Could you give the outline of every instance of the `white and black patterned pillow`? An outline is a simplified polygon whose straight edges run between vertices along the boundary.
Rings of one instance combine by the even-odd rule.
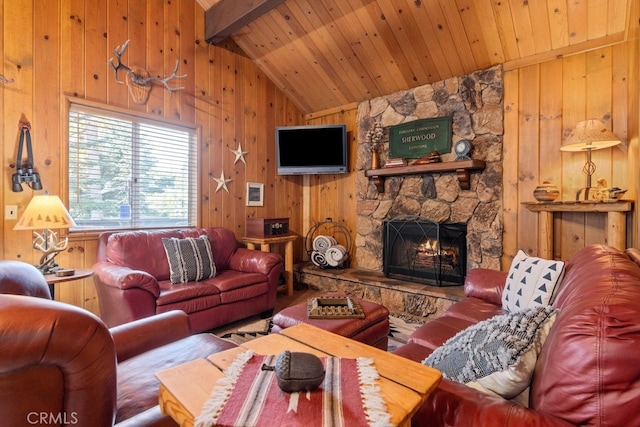
[[[502,297],[502,308],[508,311],[512,311],[530,307],[550,305],[553,301],[554,294],[558,283],[562,280],[565,265],[563,261],[548,260],[529,256],[520,249],[513,260],[506,281]]]
[[[187,238],[183,239],[173,238],[163,238],[162,240],[168,260],[170,268],[170,281],[175,284],[201,280],[216,276],[216,269],[208,236],[201,236],[197,238]]]
[[[495,316],[464,329],[448,340],[421,363],[440,370],[445,378],[462,383],[486,393],[511,399],[521,394],[529,386],[539,353],[551,327],[555,319],[556,311],[547,306],[524,309],[514,312]]]

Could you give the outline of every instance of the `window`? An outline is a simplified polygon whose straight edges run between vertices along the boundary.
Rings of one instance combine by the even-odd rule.
[[[71,102],[69,109],[68,147],[69,151],[69,210],[77,225],[76,231],[129,228],[170,227],[195,226],[197,221],[197,134],[196,129],[134,114]]]

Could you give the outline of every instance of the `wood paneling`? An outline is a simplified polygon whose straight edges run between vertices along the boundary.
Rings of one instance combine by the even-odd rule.
[[[549,0],[526,1],[516,0],[393,0],[288,0],[236,31],[232,37],[285,93],[295,95],[291,98],[303,112],[310,113],[381,96],[457,76],[510,61],[525,62],[553,51],[555,55],[584,50],[589,46],[605,44],[624,36],[632,0],[601,0],[597,1]],[[205,10],[218,3],[234,5],[235,0],[198,0]]]
[[[561,189],[562,199],[574,200],[578,189],[585,186],[585,176],[582,171],[586,159],[585,154],[559,152],[563,140],[578,122],[590,118],[599,118],[609,125],[616,134],[625,137],[628,125],[625,113],[629,86],[620,89],[620,81],[628,81],[626,69],[628,55],[626,49],[617,46],[599,49],[589,52],[505,72],[505,141],[504,145],[505,219],[505,256],[503,266],[507,265],[515,250],[520,249],[537,255],[540,235],[538,215],[519,204],[533,201],[533,189],[544,181],[550,181]],[[563,213],[554,223],[554,258],[567,259],[580,248],[591,243],[605,243],[606,214]],[[627,141],[619,147],[592,152],[597,168],[593,181],[604,177],[610,186],[628,188],[628,176],[638,175],[630,167],[631,162],[627,155]],[[629,246],[637,242],[636,233],[629,232],[628,239]],[[517,169],[512,166],[512,159],[518,161]],[[512,116],[517,110],[517,118]]]
[[[385,1],[381,0],[288,0],[217,47],[204,42],[204,0],[46,0],[0,0],[0,72],[15,82],[0,86],[1,146],[5,170],[0,179],[3,205],[11,204],[23,209],[34,193],[26,187],[23,193],[11,193],[10,180],[16,153],[18,120],[23,117],[33,124],[36,167],[50,193],[67,194],[64,97],[70,95],[200,126],[200,226],[227,226],[242,236],[246,217],[289,217],[292,231],[300,236],[296,244],[296,261],[304,258],[303,239],[311,226],[330,217],[355,233],[355,173],[332,176],[277,176],[275,169],[274,127],[281,125],[346,123],[349,133],[351,162],[355,162],[357,145],[356,102],[504,63],[504,268],[519,248],[535,254],[538,246],[538,218],[520,204],[532,200],[533,187],[547,179],[561,187],[564,198],[571,198],[584,183],[582,155],[559,152],[563,136],[579,121],[592,116],[603,118],[617,134],[629,141],[620,147],[594,153],[598,177],[605,177],[611,185],[629,188],[628,198],[638,200],[640,195],[638,82],[640,78],[638,29],[640,0],[585,2],[550,0],[535,2],[476,0]],[[179,58],[185,90],[172,94],[155,85],[146,104],[133,104],[124,85],[116,83],[107,62],[116,46],[131,38],[125,61],[161,76],[169,74]],[[556,219],[556,256],[564,258],[586,242],[603,241],[602,219],[596,215],[570,214]],[[5,220],[2,208],[0,258],[36,262],[40,254],[32,249],[30,232],[12,232],[14,221]],[[73,236],[68,250],[58,257],[62,265],[79,268],[94,264],[96,244],[92,236]],[[97,312],[97,302],[91,280],[60,285],[57,297]],[[245,207],[246,182],[265,182],[265,206]],[[635,211],[630,216],[628,245],[639,245],[640,221]],[[226,193],[211,178],[223,173],[232,180]],[[235,162],[232,151],[241,143],[247,163]]]
[[[34,145],[35,169],[41,176],[44,189],[65,199],[67,187],[65,96],[73,96],[187,123],[196,123],[200,128],[200,226],[228,226],[239,236],[243,235],[246,217],[289,216],[293,232],[302,233],[300,202],[302,195],[301,183],[275,179],[274,127],[280,125],[304,124],[304,117],[294,103],[281,92],[231,39],[215,47],[204,42],[204,10],[196,1],[130,0],[120,1],[98,0],[0,0],[0,54],[3,60],[0,73],[16,81],[0,87],[1,145],[5,172],[2,176],[2,205],[10,204],[19,205],[19,214],[35,193],[24,184],[24,192],[15,193],[10,190],[18,136],[17,124],[21,117],[31,122]],[[139,66],[158,76],[168,76],[179,59],[179,74],[187,74],[186,78],[169,82],[186,88],[171,94],[160,85],[153,86],[147,104],[137,104],[132,101],[124,84],[117,83],[107,61],[113,54],[114,48],[129,39],[130,43],[122,61],[130,66]],[[13,232],[14,221],[4,220],[4,208],[0,236],[0,258],[36,263],[41,253],[31,248],[31,232]],[[90,267],[95,262],[96,244],[95,236],[71,236],[68,249],[56,259],[64,267],[77,268]],[[57,285],[56,298],[98,312],[97,300],[91,279]],[[265,207],[245,207],[246,182],[265,182]],[[229,191],[215,191],[217,184],[210,178],[222,174],[233,180],[228,185]],[[237,148],[239,142],[246,153],[246,164],[236,160],[231,150]]]

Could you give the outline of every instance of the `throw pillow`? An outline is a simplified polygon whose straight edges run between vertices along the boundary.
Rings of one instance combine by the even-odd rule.
[[[537,358],[555,318],[556,311],[547,306],[531,308],[492,317],[469,327],[453,336],[421,362],[441,371],[444,378],[463,383],[491,395],[497,395],[507,399],[512,399],[526,390],[529,385],[536,364]]]
[[[557,284],[562,280],[565,265],[563,261],[547,260],[529,256],[520,250],[514,258],[509,271],[502,296],[502,308],[506,310],[511,311],[538,306],[551,305]]]
[[[168,260],[170,271],[170,281],[175,284],[201,280],[216,276],[216,269],[208,236],[201,236],[196,238],[187,238],[183,239],[173,238],[163,238],[162,240]]]

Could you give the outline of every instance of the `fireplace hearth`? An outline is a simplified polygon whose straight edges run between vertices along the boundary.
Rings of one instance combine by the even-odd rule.
[[[467,224],[441,224],[420,216],[401,216],[384,222],[383,243],[383,273],[388,277],[403,279],[435,286],[448,286],[463,285],[466,273],[467,251],[466,234]]]

